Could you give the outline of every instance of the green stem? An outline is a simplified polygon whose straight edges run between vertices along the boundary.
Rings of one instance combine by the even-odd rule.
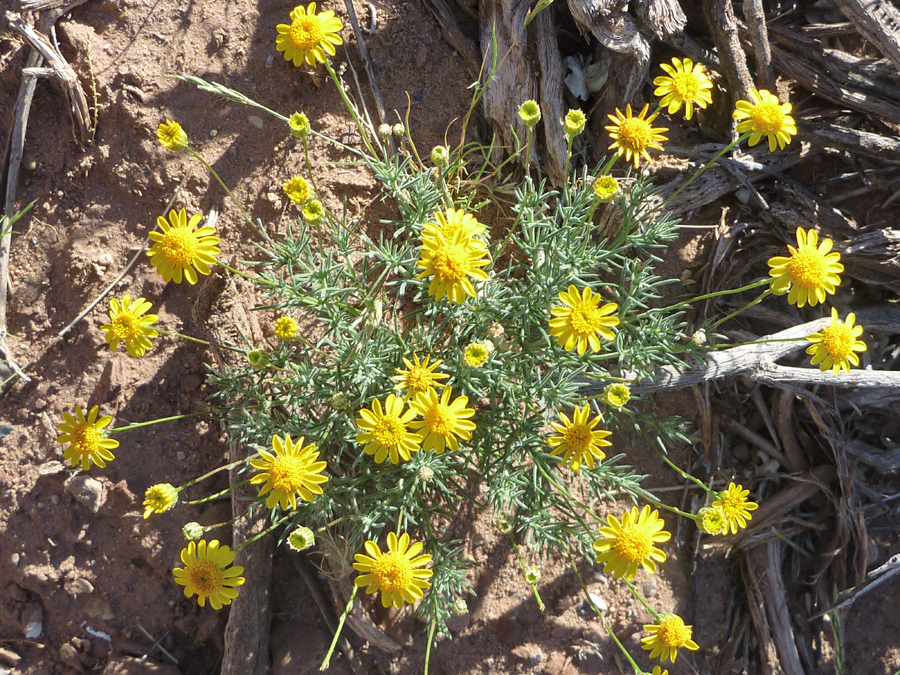
[[[207,161],[197,152],[192,148],[189,145],[187,149],[191,155],[203,164],[224,190],[229,198],[238,208],[247,222],[255,229],[259,231],[260,229],[252,219],[238,200],[234,196],[230,189],[226,186],[217,173]],[[271,240],[265,232],[261,231],[265,238]]]
[[[163,422],[173,421],[201,416],[203,413],[189,413],[191,414],[186,414],[162,418],[145,422],[136,423],[112,429],[107,432],[108,434],[112,434],[144,427]]]
[[[270,287],[276,284],[270,280],[266,280],[258,276],[250,275],[240,271],[220,261],[216,263],[225,269],[234,274],[252,282],[270,286]]]
[[[774,292],[769,288],[754,300],[711,325],[710,330],[714,330],[723,323],[752,307],[758,304],[764,299]]]
[[[222,471],[231,469],[246,461],[245,458],[231,463],[218,467],[202,475],[201,476],[186,483],[179,488],[179,491],[186,488],[194,485]]]
[[[623,579],[630,589],[635,597],[636,597],[648,612],[658,621],[660,621],[662,617],[654,608],[650,606],[642,595],[637,590],[633,583],[627,579],[623,578]]]
[[[684,478],[693,482],[703,489],[712,496],[717,496],[717,493],[709,488],[701,481],[683,470],[671,461],[666,455],[659,451],[660,456],[666,464]]]
[[[748,131],[735,140],[730,143],[710,160],[699,169],[680,187],[671,195],[665,198],[658,208],[660,208],[676,197],[683,191],[697,178],[724,155],[738,145],[745,139],[749,138],[752,132]]]
[[[237,484],[211,495],[199,499],[186,502],[186,503],[195,505],[209,502],[230,492],[234,489],[250,483],[250,478]]]
[[[672,309],[688,305],[692,303],[704,300],[742,292],[755,289],[762,286],[770,284],[772,280],[771,278],[757,280],[757,281],[742,287],[734,289],[728,289],[697,296],[669,308]]]
[[[567,151],[565,165],[565,169],[564,178],[566,186],[568,186],[569,179],[569,175],[570,163],[572,153],[572,149],[574,137],[567,135]],[[568,190],[566,190],[566,194],[568,195]]]
[[[436,622],[431,621],[429,627],[428,640],[426,650],[424,669],[424,675],[428,675],[429,669],[430,657],[433,640],[436,627]]]
[[[531,152],[533,140],[533,127],[529,126],[526,129],[526,145],[525,166],[525,170],[526,176],[530,176],[530,164]]]
[[[188,341],[207,346],[216,347],[233,351],[243,354],[247,354],[247,351],[243,349],[211,342],[172,331],[168,331],[163,329],[154,328],[159,334],[164,335],[181,338]]]
[[[619,640],[608,625],[602,612],[592,600],[582,577],[568,547],[565,545],[564,550],[584,594],[590,607],[600,619],[605,629],[623,654],[632,666],[636,675],[643,675],[644,671],[638,667],[636,663],[622,643]]]
[[[319,198],[319,193],[311,163],[308,146],[308,141],[307,137],[302,138],[307,170],[316,198]]]
[[[281,526],[288,518],[286,515],[277,521],[267,529],[257,534],[251,538],[245,541],[235,548],[234,551],[237,552],[242,550],[264,536]]]
[[[371,157],[376,158],[377,154],[368,137],[367,131],[342,85],[329,60],[327,58],[324,63],[325,67],[336,86],[345,106],[353,118],[361,137],[364,142]]]
[[[346,619],[352,609],[355,597],[359,587],[354,585],[351,594],[350,598],[341,615],[332,641],[323,662],[320,667],[321,672],[327,670],[330,664],[330,660],[336,647]],[[426,672],[427,674],[427,665]]]

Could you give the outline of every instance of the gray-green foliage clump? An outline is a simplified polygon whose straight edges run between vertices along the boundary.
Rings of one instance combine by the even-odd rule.
[[[458,149],[442,168],[425,169],[406,152],[364,157],[399,216],[396,220],[377,224],[350,220],[350,213],[328,214],[314,228],[300,222],[261,247],[261,260],[254,263],[267,309],[297,318],[306,330],[302,340],[260,346],[271,353],[266,369],[247,367],[219,374],[217,415],[226,421],[231,435],[257,448],[270,449],[273,434],[289,435],[317,444],[330,479],[321,495],[285,514],[276,506],[271,515],[288,532],[300,525],[314,530],[329,574],[349,578],[353,557],[369,539],[383,542],[388,532],[407,533],[433,556],[431,586],[417,609],[438,633],[444,632],[455,600],[468,593],[463,538],[467,533],[455,517],[468,506],[489,505],[508,525],[509,535],[541,556],[552,550],[579,551],[588,557],[600,523],[584,503],[624,495],[649,498],[622,453],[575,472],[551,454],[549,423],[587,403],[613,436],[629,442],[640,433],[662,442],[687,441],[677,420],[659,418],[644,404],[615,408],[579,393],[585,383],[635,381],[662,365],[689,361],[693,345],[682,312],[660,306],[661,287],[668,282],[654,273],[658,252],[676,237],[676,222],[647,207],[648,186],[641,178],[624,180],[626,187],[609,206],[619,212],[615,229],[600,232],[592,225],[597,203],[589,171],[559,191],[526,177],[515,191],[510,217],[466,187]],[[452,388],[452,397],[467,396],[476,428],[455,452],[414,451],[408,461],[376,463],[357,440],[360,411],[398,391],[394,376],[415,357],[441,363],[434,372],[448,376],[439,383]],[[429,278],[420,278],[424,228],[437,227],[435,215],[451,208],[472,213],[488,227],[478,238],[489,250],[488,279],[474,282],[476,295],[459,304],[429,296]],[[559,295],[569,287],[588,288],[617,307],[613,341],[604,341],[599,351],[564,351],[550,331],[551,308],[562,306]],[[482,366],[469,365],[464,353],[473,342],[491,347]],[[479,175],[491,173],[486,163]]]

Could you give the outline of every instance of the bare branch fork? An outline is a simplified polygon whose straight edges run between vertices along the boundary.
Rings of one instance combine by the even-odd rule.
[[[686,368],[662,366],[651,379],[637,382],[632,387],[633,393],[640,394],[675,390],[709,381],[742,374],[752,381],[772,385],[827,385],[864,388],[900,388],[900,372],[857,369],[836,374],[813,367],[798,368],[778,365],[776,361],[809,346],[803,338],[830,324],[830,318],[821,318],[760,338],[760,343],[742,345],[720,351],[711,351],[702,363]],[[857,324],[864,326],[867,332],[872,331],[900,335],[900,309],[880,307],[856,312]],[[590,383],[580,390],[585,395],[598,395],[608,383]]]

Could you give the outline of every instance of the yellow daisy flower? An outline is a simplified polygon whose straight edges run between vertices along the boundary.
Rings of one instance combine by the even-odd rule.
[[[520,119],[525,126],[532,129],[541,119],[541,111],[537,102],[533,100],[526,100],[520,107],[518,114]]]
[[[106,467],[106,463],[113,460],[114,456],[111,450],[119,446],[119,442],[105,437],[102,431],[113,420],[109,415],[98,419],[99,407],[93,405],[86,418],[80,405],[75,406],[75,417],[67,413],[63,413],[64,421],[57,426],[62,433],[55,439],[61,444],[70,443],[64,452],[64,459],[70,462],[71,466],[76,466],[80,463],[82,470],[89,471],[91,462],[102,468]]]
[[[624,156],[626,161],[631,161],[633,155],[635,168],[638,168],[641,156],[649,163],[651,158],[647,150],[651,148],[661,151],[665,150],[659,142],[669,140],[659,132],[666,132],[667,128],[655,128],[651,126],[659,113],[655,112],[648,118],[644,119],[649,109],[649,103],[645,105],[638,116],[633,116],[631,105],[627,104],[625,115],[617,107],[615,116],[608,115],[613,124],[605,128],[614,142],[608,147]]]
[[[551,308],[552,318],[549,323],[551,335],[557,338],[558,345],[569,351],[576,348],[579,355],[583,355],[589,345],[594,352],[599,352],[601,345],[598,335],[609,341],[615,340],[615,336],[611,328],[618,325],[620,321],[618,317],[611,316],[618,308],[617,303],[607,303],[598,308],[603,296],[594,294],[591,288],[585,287],[580,295],[575,285],[570,285],[566,291],[559,294],[559,299],[565,306]]]
[[[437,360],[429,365],[430,355],[426,355],[424,361],[420,363],[418,355],[414,353],[412,362],[404,356],[402,361],[406,366],[407,370],[396,369],[397,375],[391,377],[398,383],[394,386],[395,390],[407,389],[407,396],[411,397],[417,394],[426,392],[434,387],[443,387],[447,385],[439,381],[450,376],[445,373],[434,372],[436,368],[444,362]]]
[[[650,651],[649,658],[659,657],[663,664],[667,659],[674,663],[677,656],[678,648],[694,651],[699,649],[699,645],[692,640],[692,627],[685,625],[683,620],[677,615],[670,613],[662,613],[656,624],[642,626],[650,635],[641,639],[643,649]]]
[[[639,565],[652,574],[657,570],[656,562],[663,563],[667,555],[653,544],[665,542],[671,538],[671,534],[663,530],[665,523],[658,516],[658,512],[645,505],[639,514],[637,507],[632,507],[631,511],[625,513],[620,524],[614,515],[607,518],[608,526],[599,530],[602,538],[594,542],[593,547],[598,554],[597,563],[605,563],[604,572],[610,573],[616,578],[635,579]]]
[[[388,552],[382,553],[376,542],[369,540],[364,545],[366,554],[356,554],[353,568],[361,573],[354,582],[357,587],[366,588],[366,593],[371,595],[381,590],[381,602],[384,607],[394,606],[401,609],[406,602],[412,604],[423,597],[423,592],[431,584],[426,580],[432,577],[433,573],[431,569],[421,569],[431,561],[432,556],[428,554],[420,554],[424,546],[420,541],[410,545],[409,535],[405,533],[398,538],[392,531],[387,537]]]
[[[593,469],[595,458],[601,462],[607,455],[599,448],[612,446],[610,442],[605,439],[611,435],[611,431],[593,429],[602,421],[600,415],[595,416],[593,420],[589,420],[590,415],[589,404],[581,408],[575,407],[572,421],[563,413],[558,413],[563,424],[551,423],[552,427],[562,435],[548,437],[547,442],[553,449],[551,455],[565,454],[562,461],[570,463],[570,468],[576,472],[580,470],[582,460],[586,463],[589,469]]]
[[[145,508],[143,518],[147,520],[152,513],[160,514],[171,510],[178,503],[178,494],[179,490],[170,484],[166,483],[153,485],[146,490],[143,504]]]
[[[278,338],[285,342],[293,341],[299,338],[301,333],[299,323],[292,317],[286,316],[282,316],[275,321],[275,333]]]
[[[489,276],[480,268],[489,264],[488,250],[484,243],[468,236],[464,230],[460,228],[451,238],[447,238],[440,232],[434,231],[434,236],[423,236],[423,249],[417,264],[423,271],[418,275],[417,279],[432,277],[427,293],[439,301],[446,296],[451,303],[460,304],[464,302],[467,296],[475,297],[476,293],[470,278],[484,280]]]
[[[450,402],[451,388],[445,386],[439,400],[436,390],[429,388],[426,392],[418,393],[411,403],[411,408],[424,419],[410,422],[409,427],[425,435],[421,446],[424,451],[432,450],[439,455],[444,452],[445,447],[451,451],[457,450],[459,446],[458,439],[469,441],[476,426],[470,419],[474,414],[474,410],[466,407],[469,397],[461,396]]]
[[[210,272],[210,265],[216,263],[216,256],[222,251],[215,245],[219,243],[214,227],[195,228],[202,218],[201,214],[193,215],[188,223],[185,208],[179,212],[171,210],[168,223],[164,217],[158,217],[157,224],[161,231],[154,231],[149,234],[149,238],[154,244],[147,253],[151,263],[166,283],[172,280],[180,284],[184,277],[191,285],[196,284],[198,278],[197,273],[207,276]]]
[[[445,241],[452,241],[455,237],[457,232],[463,232],[464,238],[470,238],[482,235],[486,232],[486,226],[478,221],[473,214],[461,209],[448,208],[445,213],[435,212],[434,217],[435,222],[426,222],[422,231],[422,238],[436,239],[436,233],[440,232],[443,236]]]
[[[468,366],[477,368],[483,365],[488,359],[495,349],[493,343],[487,339],[483,341],[476,341],[469,344],[465,349],[463,355],[463,359]]]
[[[797,134],[796,124],[790,113],[792,108],[790,103],[781,104],[776,96],[765,90],[751,89],[750,95],[753,102],[741,100],[737,101],[732,117],[736,120],[743,120],[735,127],[738,133],[752,132],[749,141],[750,146],[756,145],[763,136],[768,136],[770,152],[774,152],[777,146],[782,149],[791,142],[791,136]]]
[[[612,201],[619,192],[619,183],[617,179],[610,175],[606,175],[597,178],[593,185],[594,199],[600,203],[608,203]]]
[[[629,385],[623,383],[612,383],[603,390],[602,399],[609,407],[621,408],[628,403],[631,397]]]
[[[157,131],[158,140],[161,145],[169,149],[178,151],[187,148],[189,144],[187,135],[182,128],[177,122],[167,120],[159,125]]]
[[[818,365],[822,372],[833,368],[833,374],[837,374],[839,370],[849,371],[851,365],[859,366],[859,358],[856,352],[863,352],[867,349],[865,342],[856,339],[863,333],[863,327],[854,324],[856,318],[854,313],[849,313],[844,322],[839,321],[837,309],[832,308],[832,317],[831,324],[820,331],[807,336],[807,340],[814,343],[807,348],[806,353],[812,355],[812,365]]]
[[[150,338],[158,337],[158,332],[150,327],[157,322],[159,317],[153,314],[143,315],[153,306],[143,298],[137,298],[132,302],[130,294],[125,294],[120,301],[114,298],[110,302],[110,322],[100,327],[106,334],[104,338],[114,352],[120,342],[124,342],[128,353],[133,357],[142,357],[152,345]]]
[[[217,610],[230,603],[239,596],[236,587],[244,585],[245,579],[239,575],[243,573],[244,568],[240,566],[231,566],[237,555],[226,545],[220,545],[218,540],[196,542],[192,541],[181,552],[180,558],[185,567],[177,567],[173,569],[173,574],[178,585],[184,586],[184,596],[189,598],[197,594],[199,606],[204,607],[208,597],[211,607]]]
[[[322,473],[326,467],[326,462],[318,460],[319,456],[315,444],[303,445],[305,438],[301,437],[294,443],[289,434],[282,439],[277,435],[273,435],[272,444],[274,454],[263,450],[259,451],[261,459],[250,459],[250,465],[263,471],[250,479],[251,484],[264,484],[259,493],[259,498],[267,494],[266,507],[271,510],[278,503],[283,511],[296,508],[298,494],[303,501],[312,502],[315,496],[323,492],[321,486],[330,479]]]
[[[668,670],[663,670],[659,665],[655,665],[650,675],[668,675]]]
[[[682,60],[676,57],[672,61],[672,65],[666,64],[659,64],[668,76],[659,76],[653,80],[653,84],[658,86],[653,95],[663,97],[658,104],[662,107],[668,106],[668,114],[672,115],[678,111],[683,103],[685,107],[685,119],[690,120],[693,115],[695,105],[703,110],[707,105],[712,103],[711,91],[713,86],[702,64],[695,64],[689,59]]]
[[[716,535],[728,534],[728,520],[724,511],[719,507],[712,506],[701,508],[697,515],[696,522],[701,531],[707,534]]]
[[[304,205],[312,198],[312,191],[307,181],[301,177],[295,176],[283,184],[283,191],[293,202],[299,205]]]
[[[277,51],[284,52],[284,58],[299,67],[305,62],[312,67],[318,62],[324,63],[329,56],[335,56],[335,45],[342,45],[342,39],[338,34],[344,25],[331,10],[315,14],[316,3],[312,2],[305,9],[302,5],[294,8],[290,14],[291,24],[279,24],[277,28],[276,47]]]
[[[771,289],[778,294],[789,289],[788,302],[802,308],[808,302],[810,306],[825,302],[827,294],[834,294],[836,287],[841,284],[840,274],[845,269],[840,262],[840,253],[831,252],[833,244],[832,239],[825,239],[819,245],[817,233],[813,230],[808,231],[798,227],[796,233],[798,248],[788,245],[790,257],[776,256],[769,259],[768,264],[770,268],[769,274],[773,279]]]
[[[366,444],[363,451],[369,455],[374,455],[374,461],[379,464],[389,457],[392,464],[398,464],[400,460],[407,461],[413,452],[417,452],[420,448],[423,438],[420,434],[410,432],[407,426],[417,414],[413,408],[403,411],[405,400],[390,393],[383,404],[377,399],[373,400],[371,409],[362,409],[356,423],[361,432],[356,437],[356,442]]]
[[[735,534],[747,525],[747,521],[751,520],[752,516],[750,512],[758,509],[758,504],[745,498],[749,495],[749,491],[741,486],[731,482],[725,491],[719,493],[716,499],[712,502],[712,506],[721,509],[726,519],[726,526],[723,534],[730,532]]]

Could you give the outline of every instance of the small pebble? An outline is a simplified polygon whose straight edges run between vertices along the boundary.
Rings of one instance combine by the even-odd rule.
[[[736,191],[736,197],[741,204],[746,205],[749,203],[751,194],[747,188],[741,188]]]
[[[608,607],[607,603],[598,595],[593,593],[589,593],[588,595],[591,601],[601,611],[607,611]]]
[[[251,115],[248,119],[250,123],[258,129],[262,129],[264,123],[261,117],[255,115]]]
[[[657,582],[655,578],[652,577],[648,580],[642,583],[642,592],[645,597],[651,597],[655,594],[657,587]]]
[[[19,553],[13,553],[10,558],[13,565],[13,566],[18,567],[21,557]]]
[[[274,53],[270,53],[267,58],[265,66],[267,67],[265,68],[270,68],[273,66],[275,55]]]
[[[182,451],[177,451],[176,454],[176,458],[179,460],[184,460],[186,456],[186,454]]]

